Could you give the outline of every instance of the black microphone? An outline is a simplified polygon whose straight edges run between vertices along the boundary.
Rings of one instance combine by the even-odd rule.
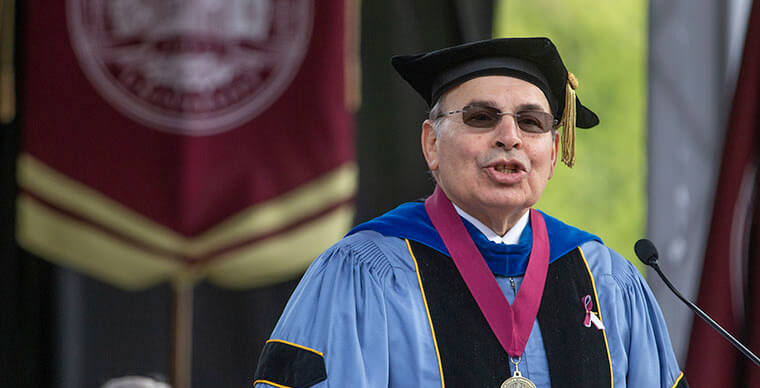
[[[739,350],[756,365],[760,367],[760,359],[741,343],[730,334],[698,307],[693,303],[689,301],[676,289],[662,272],[659,267],[657,262],[658,258],[658,253],[656,248],[650,240],[646,239],[639,239],[634,246],[634,250],[641,262],[653,268],[673,293],[695,312],[700,318],[717,331],[737,349]]]

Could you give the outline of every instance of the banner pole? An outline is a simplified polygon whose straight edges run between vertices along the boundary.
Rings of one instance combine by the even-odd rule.
[[[173,339],[172,362],[172,388],[191,388],[192,366],[193,299],[194,283],[195,282],[180,278],[172,281],[173,297]]]
[[[0,0],[0,124],[9,124],[15,117],[16,110],[15,91],[14,50],[15,36],[15,27],[14,23],[15,15],[15,0]]]

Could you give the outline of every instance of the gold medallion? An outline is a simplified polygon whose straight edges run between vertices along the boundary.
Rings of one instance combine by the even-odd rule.
[[[513,376],[507,379],[501,384],[500,388],[536,388],[536,386],[533,382],[526,378],[522,376],[520,372],[516,371]]]

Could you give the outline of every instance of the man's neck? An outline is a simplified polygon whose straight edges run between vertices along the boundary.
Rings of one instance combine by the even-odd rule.
[[[524,229],[528,222],[529,216],[529,212],[526,211],[514,225],[504,234],[500,235],[478,219],[467,213],[456,205],[452,203],[455,209],[458,214],[476,227],[488,240],[496,243],[511,244],[517,244]]]

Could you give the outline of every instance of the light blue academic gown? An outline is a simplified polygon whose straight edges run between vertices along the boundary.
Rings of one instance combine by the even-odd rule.
[[[371,230],[361,230],[342,239],[315,260],[294,292],[270,338],[284,341],[323,353],[328,378],[313,387],[442,387],[442,379],[428,317],[413,260],[404,239],[386,236]],[[661,312],[648,286],[632,264],[597,240],[584,242],[580,247],[589,265],[596,287],[611,360],[614,388],[672,388],[682,379]],[[541,388],[552,387],[540,327],[535,321],[519,367],[521,373]],[[510,304],[515,296],[509,277],[496,275],[496,279]],[[514,276],[516,290],[522,281],[522,276]],[[256,388],[273,386],[258,382]],[[473,362],[477,362],[478,354],[472,354]],[[554,387],[563,387],[559,381]]]

